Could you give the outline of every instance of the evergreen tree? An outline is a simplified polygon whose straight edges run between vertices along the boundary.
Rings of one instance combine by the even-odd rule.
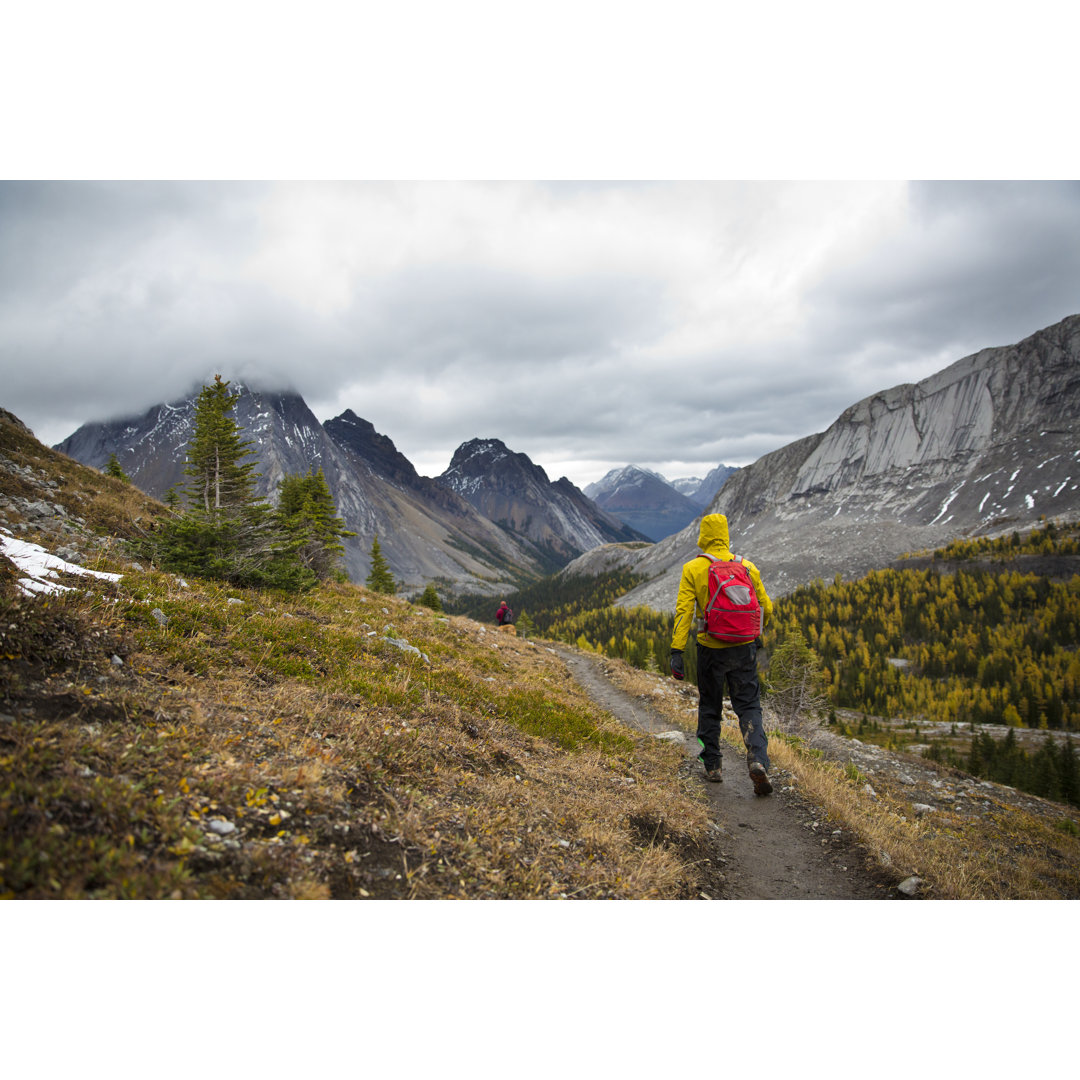
[[[130,479],[123,471],[119,463],[115,453],[111,453],[108,461],[103,471],[108,476],[130,483]]]
[[[1058,761],[1060,792],[1062,800],[1073,805],[1080,805],[1080,777],[1073,744],[1071,736],[1066,736],[1064,744],[1059,748]]]
[[[517,627],[518,635],[522,637],[526,637],[535,632],[535,626],[531,617],[523,609],[517,619]]]
[[[435,612],[441,612],[443,609],[441,601],[435,588],[434,584],[429,583],[426,587],[420,599],[419,603]]]
[[[196,402],[193,435],[188,444],[185,474],[193,479],[184,492],[189,504],[181,519],[166,525],[161,538],[161,564],[166,568],[250,585],[273,584],[289,589],[313,583],[312,574],[299,574],[300,564],[282,554],[280,539],[271,528],[272,507],[254,499],[255,461],[244,462],[253,444],[242,439],[242,429],[231,415],[235,400],[228,390],[229,382],[216,375],[214,383],[203,387]]]
[[[1028,789],[1034,794],[1053,800],[1060,799],[1057,753],[1051,736],[1047,735],[1039,749],[1031,759],[1031,774]]]
[[[820,659],[798,629],[789,629],[772,649],[767,674],[764,680],[768,702],[777,715],[780,729],[792,732],[809,732],[819,727],[827,709],[824,675]]]
[[[203,387],[196,405],[194,426],[185,473],[193,480],[184,493],[188,501],[184,512],[165,520],[154,535],[144,543],[145,552],[163,568],[176,572],[221,579],[240,585],[267,586],[296,591],[315,585],[317,574],[298,554],[313,532],[324,541],[323,549],[333,544],[326,535],[327,526],[318,497],[305,517],[304,506],[309,504],[306,486],[299,513],[306,530],[296,543],[287,535],[282,520],[268,503],[257,501],[254,494],[254,462],[244,462],[253,444],[242,439],[242,429],[230,415],[235,401],[228,391],[228,382],[216,376],[213,385]],[[316,494],[317,478],[311,478],[312,495]],[[307,519],[316,518],[317,527]]]
[[[187,492],[189,499],[211,519],[230,515],[254,502],[255,461],[244,462],[253,443],[242,439],[240,426],[231,415],[235,397],[228,392],[229,382],[216,374],[214,384],[203,387],[195,407],[194,432],[188,447],[188,457],[185,474],[193,478]]]
[[[309,469],[307,476],[293,475],[286,476],[281,480],[275,523],[283,538],[283,547],[319,579],[326,579],[337,569],[344,551],[341,539],[355,534],[344,528],[344,523],[336,514],[336,509],[321,467],[315,474]]]
[[[374,538],[370,554],[371,567],[370,572],[366,580],[366,585],[375,592],[385,594],[394,594],[397,590],[397,585],[390,571],[388,563],[382,554],[377,533]]]

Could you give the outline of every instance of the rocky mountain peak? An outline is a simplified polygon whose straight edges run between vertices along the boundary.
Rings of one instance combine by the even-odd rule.
[[[676,532],[700,514],[700,507],[685,495],[677,491],[662,475],[632,464],[608,472],[602,479],[586,488],[586,493],[603,509],[651,539],[659,540]]]
[[[447,469],[440,477],[440,481],[463,495],[469,490],[475,490],[479,481],[486,485],[516,490],[523,486],[537,486],[542,490],[551,483],[544,469],[530,460],[527,455],[511,451],[501,440],[492,438],[476,438],[461,444],[455,452]]]
[[[646,538],[599,508],[565,477],[555,482],[550,481],[544,469],[524,454],[512,451],[500,439],[478,439],[465,442],[456,450],[446,471],[438,478],[439,482],[465,499],[483,515],[532,548],[547,567],[552,568],[598,544]]]
[[[366,461],[377,474],[400,483],[415,484],[420,480],[415,467],[397,448],[389,437],[378,432],[371,422],[356,415],[354,411],[349,409],[339,416],[327,421],[323,426],[326,432],[335,443]]]
[[[646,485],[660,483],[668,487],[674,487],[665,478],[658,474],[634,464],[624,466],[610,470],[601,480],[587,486],[584,490],[585,494],[599,503],[603,499],[611,500],[623,489],[633,489]]]

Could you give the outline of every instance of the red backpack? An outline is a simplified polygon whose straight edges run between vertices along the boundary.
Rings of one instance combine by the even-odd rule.
[[[748,572],[738,555],[728,562],[703,553],[710,561],[708,577],[708,599],[704,614],[703,632],[710,637],[729,644],[748,643],[761,635],[763,626],[763,612]]]

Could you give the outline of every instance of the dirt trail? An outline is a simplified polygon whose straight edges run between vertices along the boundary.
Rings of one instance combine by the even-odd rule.
[[[866,869],[867,851],[846,833],[827,821],[824,814],[796,793],[790,776],[782,772],[770,773],[775,790],[770,797],[755,797],[741,749],[724,747],[724,783],[707,783],[697,760],[698,745],[693,736],[684,736],[687,769],[706,789],[718,830],[716,888],[720,899],[895,899],[895,890],[889,882]],[[673,731],[671,724],[608,681],[596,659],[565,649],[557,649],[572,674],[594,700],[622,722],[653,735]]]

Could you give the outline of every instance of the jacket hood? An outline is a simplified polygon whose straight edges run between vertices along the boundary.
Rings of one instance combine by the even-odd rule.
[[[722,514],[709,514],[702,517],[698,540],[698,547],[704,552],[717,556],[729,552],[729,534],[727,518]]]

